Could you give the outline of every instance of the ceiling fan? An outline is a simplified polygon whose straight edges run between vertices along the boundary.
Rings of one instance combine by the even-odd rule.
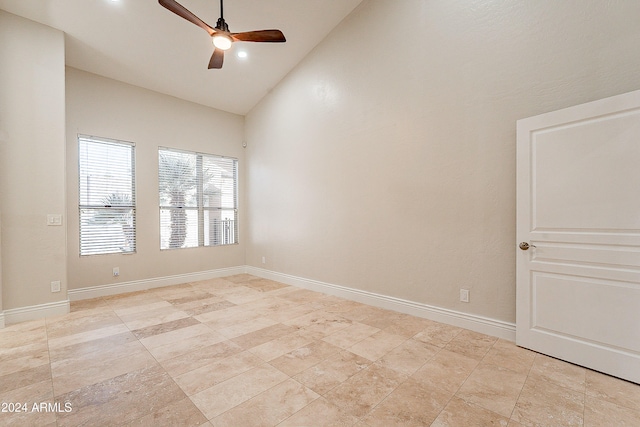
[[[174,0],[159,0],[159,4],[170,11],[202,28],[209,33],[215,46],[213,54],[209,62],[208,69],[218,69],[222,68],[224,57],[224,51],[230,48],[233,42],[241,41],[244,42],[269,42],[274,43],[286,41],[284,34],[280,30],[274,29],[253,31],[237,33],[231,33],[228,26],[223,17],[223,0],[220,0],[220,16],[215,27],[211,27],[191,12]]]

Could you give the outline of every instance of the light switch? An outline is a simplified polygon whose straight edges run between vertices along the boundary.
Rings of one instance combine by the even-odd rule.
[[[62,215],[58,214],[48,214],[47,217],[47,225],[50,226],[61,226],[62,224]]]

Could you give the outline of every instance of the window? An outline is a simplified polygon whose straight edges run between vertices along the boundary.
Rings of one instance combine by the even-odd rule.
[[[233,244],[237,243],[237,159],[199,153],[159,148],[159,184],[161,249],[170,249]]]
[[[79,207],[80,229],[80,255],[88,255],[118,253],[134,253],[136,249],[135,168],[135,144],[131,143],[87,136],[79,135]]]

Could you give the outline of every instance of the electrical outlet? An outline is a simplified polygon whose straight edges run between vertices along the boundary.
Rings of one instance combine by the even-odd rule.
[[[119,267],[114,267],[113,270],[113,277],[118,277],[119,275]]]
[[[470,293],[470,291],[466,289],[460,289],[460,301],[462,302],[469,303]]]
[[[264,256],[262,256],[262,264],[266,264],[266,257]]]
[[[61,282],[59,281],[52,281],[51,284],[51,292],[60,292],[61,290]]]

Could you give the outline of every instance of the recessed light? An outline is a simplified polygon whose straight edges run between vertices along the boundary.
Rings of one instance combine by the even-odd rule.
[[[246,51],[238,51],[237,56],[240,58],[246,58],[248,56]]]

